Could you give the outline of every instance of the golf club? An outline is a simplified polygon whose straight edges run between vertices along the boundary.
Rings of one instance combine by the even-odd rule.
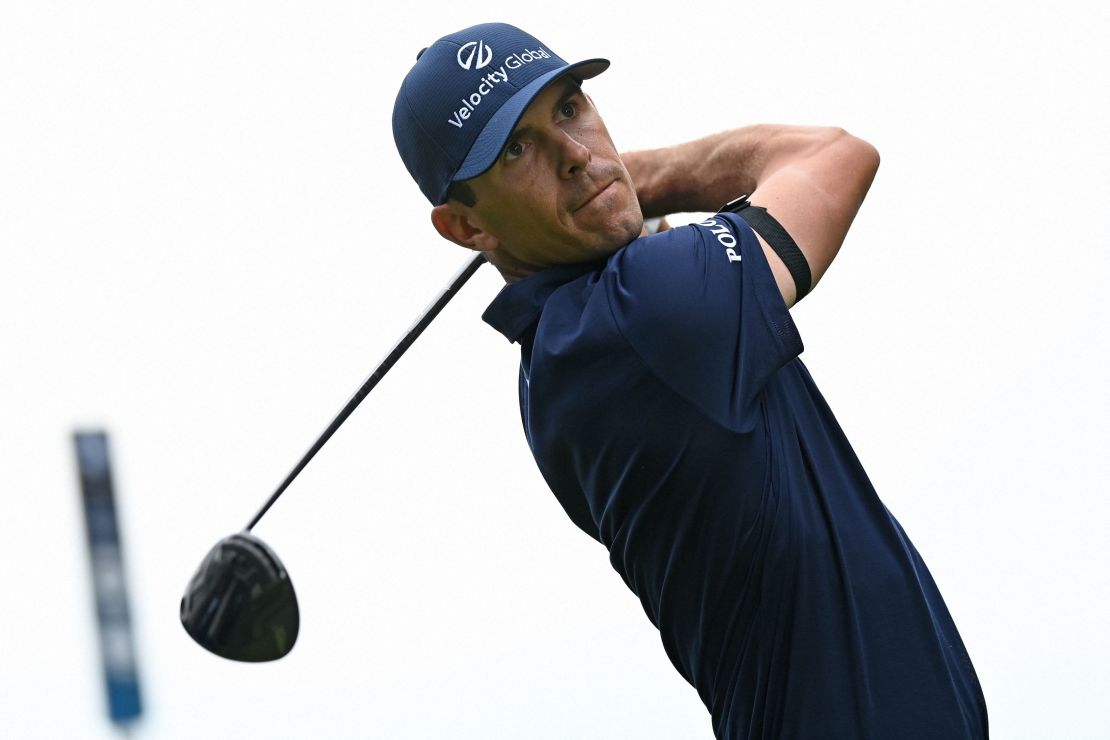
[[[207,555],[188,584],[180,606],[180,617],[184,628],[198,644],[219,656],[237,661],[258,662],[280,659],[292,649],[299,631],[299,614],[295,593],[287,572],[276,554],[251,531],[307,464],[486,259],[480,253],[468,262],[397,343],[303,456],[242,531],[220,540]]]

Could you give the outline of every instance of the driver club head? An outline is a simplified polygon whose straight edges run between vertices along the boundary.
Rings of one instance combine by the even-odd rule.
[[[219,656],[236,661],[259,662],[280,659],[291,650],[297,638],[299,623],[297,600],[286,570],[272,550],[250,532],[304,468],[486,259],[480,251],[471,258],[385,357],[297,463],[243,531],[219,541],[204,560],[189,583],[180,606],[180,616],[184,628],[198,644]]]
[[[272,661],[284,657],[292,648],[298,635],[299,617],[296,595],[286,570],[274,552],[258,538],[244,531],[220,540],[207,555],[190,581],[181,602],[180,616],[183,627],[196,642],[212,653],[231,660],[250,662]]]

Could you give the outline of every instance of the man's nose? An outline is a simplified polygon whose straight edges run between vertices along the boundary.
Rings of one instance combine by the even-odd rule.
[[[559,174],[561,178],[569,179],[574,177],[584,170],[591,160],[591,150],[569,133],[560,128],[560,136],[557,140],[559,152]]]

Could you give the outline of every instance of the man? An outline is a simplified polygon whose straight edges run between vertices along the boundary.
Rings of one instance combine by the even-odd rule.
[[[511,26],[487,23],[444,37],[421,53],[398,93],[393,120],[396,143],[408,169],[432,204],[432,223],[443,237],[485,255],[509,283],[485,313],[484,319],[521,347],[520,400],[525,433],[541,471],[574,523],[609,548],[611,563],[641,600],[675,666],[699,692],[720,738],[881,738],[895,740],[987,737],[986,708],[974,669],[929,572],[896,520],[887,512],[800,359],[802,342],[787,310],[820,280],[839,248],[876,172],[879,157],[870,145],[839,130],[774,126],[746,127],[674,147],[619,156],[592,101],[579,86],[609,64],[597,58],[569,66],[538,40]],[[711,211],[745,193],[750,194],[702,223],[640,237],[645,219],[675,212]]]

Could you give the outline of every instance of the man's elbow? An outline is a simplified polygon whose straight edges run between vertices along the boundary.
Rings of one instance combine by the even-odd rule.
[[[858,190],[861,202],[866,194],[877,172],[880,162],[879,152],[872,144],[851,134],[842,128],[834,128],[831,135],[832,145],[838,165],[846,177]]]
[[[837,235],[836,243],[838,247],[847,233],[872,184],[880,163],[879,153],[873,145],[841,128],[828,129],[825,147],[820,155],[821,164],[815,166],[820,174],[814,173],[814,183],[823,194],[824,210],[830,232]]]

